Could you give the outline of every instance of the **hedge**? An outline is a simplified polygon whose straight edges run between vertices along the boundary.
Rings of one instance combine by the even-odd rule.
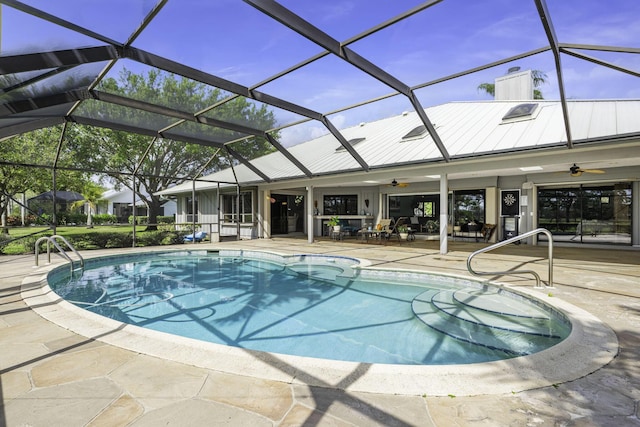
[[[82,235],[64,236],[76,250],[83,250],[113,248],[123,248],[132,247],[133,243],[133,233],[111,232],[96,232]],[[13,240],[9,235],[0,235],[0,253],[13,255],[24,254],[35,254],[35,244],[38,239],[52,233],[44,233],[25,237]],[[166,245],[170,245],[183,243],[185,232],[171,231],[160,231],[140,232],[136,233],[136,246],[140,247]],[[46,242],[41,242],[40,253],[46,252]],[[58,241],[62,247],[66,249],[63,242]]]

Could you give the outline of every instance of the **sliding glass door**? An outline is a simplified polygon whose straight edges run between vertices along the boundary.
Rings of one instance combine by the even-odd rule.
[[[538,192],[538,225],[551,231],[554,236],[554,240],[585,243],[631,244],[631,211],[632,192],[630,183],[619,183],[607,185],[582,185],[574,187],[540,188]]]

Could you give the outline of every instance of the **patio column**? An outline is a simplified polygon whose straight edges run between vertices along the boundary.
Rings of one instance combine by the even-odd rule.
[[[440,247],[440,254],[445,255],[448,251],[448,176],[444,173],[440,175]]]
[[[313,203],[314,197],[314,190],[313,186],[306,186],[307,194],[306,198],[307,202],[306,204],[307,216],[307,229],[308,243],[314,243],[314,201]]]
[[[265,206],[263,214],[263,220],[262,225],[263,235],[262,233],[263,238],[267,239],[271,238],[271,229],[272,213],[271,194],[271,190],[265,190],[264,194],[265,198]]]
[[[631,240],[632,246],[636,247],[640,247],[640,215],[637,214],[640,213],[640,181],[635,181],[632,185],[632,218],[631,231]]]

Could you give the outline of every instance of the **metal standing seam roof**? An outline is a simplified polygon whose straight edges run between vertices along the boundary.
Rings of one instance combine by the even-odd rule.
[[[427,109],[428,115],[436,120],[436,127],[446,143],[446,147],[453,157],[485,154],[495,152],[515,152],[540,147],[558,146],[566,143],[563,125],[561,104],[557,101],[535,101],[538,105],[531,118],[525,117],[518,120],[504,121],[503,117],[511,108],[523,103],[522,101],[491,101],[487,102],[463,102],[447,104]],[[342,131],[347,138],[365,138],[357,146],[362,156],[373,166],[382,166],[386,164],[415,163],[439,160],[438,153],[432,150],[428,134],[404,142],[398,136],[408,132],[420,123],[415,113],[407,113],[375,122],[360,124]],[[640,122],[637,118],[640,113],[640,100],[610,101],[572,101],[568,102],[574,138],[578,143],[615,137],[621,134],[640,133]],[[345,151],[336,151],[341,145],[328,134],[294,147],[297,158],[311,170],[337,173],[356,166]],[[277,176],[282,163],[282,157],[276,152],[254,160],[261,170],[272,176]],[[264,182],[243,165],[234,168],[240,184],[248,185]],[[231,170],[224,170],[202,178],[213,181],[228,181]],[[161,192],[167,194],[191,191],[192,183],[186,183]],[[197,189],[213,188],[213,184],[204,184]]]
[[[582,95],[576,74],[597,78],[594,66],[621,90],[608,84],[595,95],[612,97],[633,94],[638,84],[635,57],[640,51],[632,32],[640,7],[636,0],[617,0],[616,7],[573,0],[533,0],[507,3],[498,0],[464,3],[465,14],[456,0],[391,2],[380,0],[354,0],[350,2],[298,2],[291,0],[248,0],[232,2],[173,1],[100,3],[69,0],[55,2],[0,0],[2,27],[0,46],[0,141],[18,134],[65,123],[123,130],[173,142],[177,150],[189,143],[221,148],[220,156],[232,157],[239,183],[267,181],[400,165],[413,162],[453,162],[458,157],[563,142],[569,150],[575,141],[608,133],[611,119],[619,121],[615,134],[637,131],[626,115],[629,107],[581,114],[570,111],[587,107],[567,100]],[[475,112],[475,106],[450,101],[483,99],[475,90],[480,82],[490,82],[513,65],[544,71],[551,82],[551,97],[559,100],[543,108],[535,122],[483,127],[481,123],[496,123],[492,110],[500,108],[500,103],[480,103],[482,112]],[[153,71],[202,84],[203,90],[218,91],[221,96],[214,105],[184,107],[172,95],[158,102],[111,93],[101,83],[126,69],[142,73]],[[266,107],[276,115],[276,126],[271,129],[242,117],[223,117],[220,108],[241,96],[256,108]],[[277,154],[253,159],[232,149],[237,142],[256,137],[271,138]],[[357,136],[360,121],[372,130],[365,141],[352,148],[348,141]],[[418,124],[426,127],[426,137],[401,142],[402,136]],[[319,132],[324,134],[309,154],[309,137]],[[236,182],[234,174],[228,171],[217,174],[227,182]],[[402,121],[392,116],[402,111],[409,111]],[[545,121],[544,130],[536,128]]]

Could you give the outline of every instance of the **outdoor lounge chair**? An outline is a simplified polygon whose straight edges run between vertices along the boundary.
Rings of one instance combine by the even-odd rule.
[[[400,239],[399,234],[397,229],[398,225],[404,224],[402,217],[397,222],[392,219],[386,220],[388,221],[383,228],[382,235],[387,241],[393,236],[397,237],[399,241]]]
[[[409,218],[405,217],[401,217],[396,221],[391,220],[391,224],[385,236],[387,240],[394,236],[400,241],[401,240],[400,236],[399,227],[401,226],[405,226],[409,227],[410,223]],[[412,230],[407,232],[410,236],[410,240],[415,239],[415,230],[410,229]]]
[[[207,234],[207,233],[203,231],[200,231],[195,233],[195,240],[196,242],[200,242],[204,240],[206,238]],[[191,234],[184,236],[184,242],[192,242],[194,239],[194,234]]]

